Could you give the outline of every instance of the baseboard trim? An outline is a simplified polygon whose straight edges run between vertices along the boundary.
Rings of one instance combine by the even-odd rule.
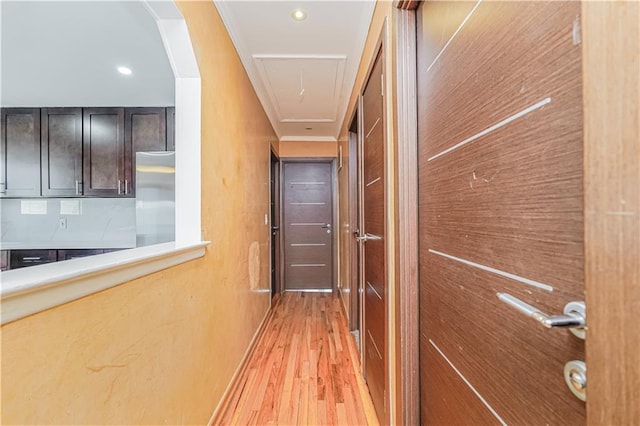
[[[241,381],[248,367],[250,361],[254,353],[258,343],[263,335],[267,324],[268,324],[276,305],[280,299],[279,294],[273,298],[271,306],[263,318],[250,343],[238,367],[234,373],[229,384],[226,389],[221,399],[213,413],[208,423],[209,426],[218,425],[222,424],[222,420],[225,416],[230,408],[230,404],[237,392],[241,391]]]

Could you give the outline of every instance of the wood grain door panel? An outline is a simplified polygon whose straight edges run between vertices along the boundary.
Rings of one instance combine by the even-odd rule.
[[[365,275],[367,279],[364,284],[366,288],[367,282],[371,284],[381,297],[384,298],[386,294],[386,289],[384,277],[385,269],[384,241],[370,241],[366,243],[369,249],[367,252],[367,261],[365,265]]]
[[[564,382],[563,367],[570,360],[584,360],[584,342],[565,329],[547,329],[498,300],[496,293],[506,292],[545,312],[560,314],[567,302],[584,300],[582,76],[579,31],[580,2],[426,2],[418,10],[418,118],[420,277],[420,328],[422,421],[426,424],[453,423],[584,424],[584,403],[573,396]]]
[[[422,184],[432,187],[427,191],[419,208],[432,219],[424,224],[432,246],[443,252],[525,277],[532,277],[561,291],[577,294],[583,287],[583,244],[582,229],[583,225],[582,198],[565,196],[565,194],[581,194],[582,169],[581,128],[559,135],[554,124],[540,129],[539,122],[553,123],[555,117],[565,118],[565,111],[559,103],[537,113],[532,113],[529,119],[495,131],[485,146],[482,140],[436,160],[425,171]],[[514,144],[514,140],[529,141],[526,146]],[[554,312],[562,311],[563,305],[555,307]],[[487,245],[487,238],[491,238],[495,243]]]
[[[384,57],[381,49],[376,56],[362,96],[363,136],[362,145],[362,178],[361,184],[363,219],[363,233],[375,236],[382,239],[366,241],[363,247],[363,289],[364,293],[363,304],[364,328],[362,337],[364,357],[364,373],[379,421],[387,422],[386,402],[387,340],[387,314],[386,243],[386,207],[385,202],[386,190],[385,167],[385,126],[382,87]]]
[[[383,177],[378,176],[380,179],[371,185],[365,186],[364,197],[364,203],[367,207],[365,218],[365,227],[368,233],[380,236],[384,235],[385,225],[385,217],[384,198],[385,194],[384,179]]]
[[[370,281],[366,281],[364,285],[365,301],[367,308],[367,315],[376,318],[385,318],[385,299],[378,286]],[[367,327],[367,333],[375,345],[375,352],[379,354],[379,359],[384,359],[385,343],[385,329],[381,327]]]
[[[382,128],[384,124],[384,119],[382,116],[382,68],[383,64],[379,61],[380,55],[374,59],[374,64],[371,71],[363,92],[363,129],[365,137],[365,145],[367,139],[369,139],[371,131],[378,127]],[[366,155],[366,150],[364,154]]]
[[[477,397],[473,391],[453,369],[435,348],[427,344],[420,352],[420,361],[421,369],[427,369],[430,373],[421,379],[421,414],[422,424],[447,425],[498,425],[502,424],[483,405],[477,403]]]
[[[42,158],[42,196],[77,196],[82,195],[82,108],[43,108],[41,112]]]
[[[558,329],[548,330],[521,314],[512,311],[496,298],[496,292],[506,292],[549,312],[555,312],[548,308],[559,296],[542,290],[530,289],[509,279],[465,265],[460,265],[439,256],[428,256],[429,260],[424,262],[419,273],[428,275],[432,284],[421,300],[422,328],[428,337],[427,344],[437,346],[500,416],[508,424],[522,424],[541,418],[550,421],[565,413],[584,410],[584,404],[568,392],[563,376],[564,363],[574,359],[584,360],[584,343],[566,330]],[[452,380],[456,374],[450,366],[448,372]],[[482,405],[481,399],[475,398],[477,403]]]
[[[418,98],[438,107],[426,114],[419,114],[419,126],[428,130],[432,141],[426,148],[428,158],[547,98],[554,104],[561,102],[567,107],[567,97],[571,108],[581,108],[581,104],[571,103],[577,95],[581,98],[581,48],[574,44],[574,23],[580,12],[573,2],[482,2],[429,72],[420,73],[423,89]],[[440,18],[425,10],[423,28]],[[425,70],[431,65],[421,57],[419,67]],[[466,10],[469,4],[463,3],[454,7]],[[456,93],[456,102],[451,102],[452,93]]]
[[[293,264],[308,264],[306,263],[322,264],[330,266],[331,262],[331,256],[328,252],[328,245],[322,245],[310,246],[302,245],[293,246],[292,254],[286,259]],[[317,241],[317,239],[309,240],[313,241]]]
[[[374,338],[369,332],[370,329],[366,329],[365,335],[362,337],[364,340],[364,361],[365,359],[364,371],[369,391],[379,419],[384,417],[385,409],[385,369],[383,349],[378,348]],[[372,303],[365,297],[365,305]],[[377,404],[381,404],[378,409]]]
[[[286,290],[331,290],[333,286],[333,182],[332,164],[328,162],[284,162],[282,171],[283,187],[284,264],[284,286]]]
[[[371,129],[365,139],[368,145],[364,152],[364,160],[367,164],[367,167],[365,168],[364,181],[365,186],[370,184],[378,178],[385,178],[379,174],[384,170],[384,163],[383,144],[384,138],[383,125],[379,122],[375,128]]]

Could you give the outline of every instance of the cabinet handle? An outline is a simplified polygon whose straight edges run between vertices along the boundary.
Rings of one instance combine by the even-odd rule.
[[[23,257],[23,261],[33,261],[40,260],[43,258],[41,257],[33,257],[25,256],[27,257]]]
[[[125,192],[123,193],[127,194],[129,193],[128,186],[128,180],[125,180]]]
[[[6,183],[2,182],[0,182],[0,193],[6,193]]]
[[[117,187],[118,195],[122,194],[121,193],[121,180],[118,180]]]
[[[79,195],[79,182],[77,179],[75,182],[75,191],[76,195]]]

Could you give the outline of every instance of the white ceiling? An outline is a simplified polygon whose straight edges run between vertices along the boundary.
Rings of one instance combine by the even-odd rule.
[[[335,141],[340,130],[356,75],[375,4],[373,0],[311,1],[250,1],[224,0],[215,2],[261,102],[280,140],[301,141]],[[307,19],[298,23],[291,18],[291,12],[298,7],[307,12]]]
[[[1,74],[0,101],[2,106],[46,107],[50,106],[174,106],[174,76],[154,18],[140,1],[11,1],[1,0],[0,4],[1,12]],[[126,77],[116,71],[118,65],[125,65],[133,70],[133,75]]]

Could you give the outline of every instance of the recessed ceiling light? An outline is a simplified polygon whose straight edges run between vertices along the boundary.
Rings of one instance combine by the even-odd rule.
[[[306,130],[312,130],[312,128],[311,127],[307,127]]]
[[[306,19],[307,15],[307,14],[304,10],[300,9],[296,9],[291,12],[291,17],[296,21],[302,21]]]
[[[123,66],[119,66],[117,69],[118,72],[124,75],[130,75],[132,74],[132,70],[130,68]]]

